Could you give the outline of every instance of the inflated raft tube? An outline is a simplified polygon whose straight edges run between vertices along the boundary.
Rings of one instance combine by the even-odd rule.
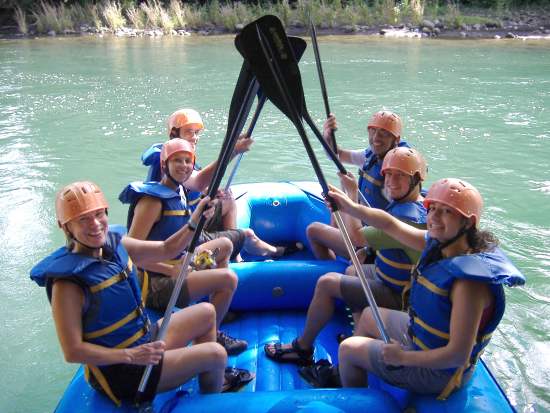
[[[246,262],[229,265],[238,275],[239,283],[231,304],[231,310],[270,310],[293,309],[307,309],[312,298],[317,279],[324,274],[331,272],[343,273],[347,265],[343,262],[337,261],[293,260],[289,261],[257,262]]]

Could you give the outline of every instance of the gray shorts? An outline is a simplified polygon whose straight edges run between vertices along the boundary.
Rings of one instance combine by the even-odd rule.
[[[378,306],[391,309],[402,310],[402,299],[400,294],[389,287],[385,284],[376,276],[374,264],[362,265],[368,283]],[[359,278],[360,277],[343,275],[340,282],[340,291],[344,301],[351,308],[352,312],[359,312],[369,305],[368,303]]]
[[[245,239],[245,235],[243,230],[239,229],[229,229],[227,230],[212,232],[203,231],[199,239],[199,245],[208,241],[221,238],[228,238],[232,242],[233,246],[233,250],[230,259],[234,260],[236,256],[240,253],[244,245]]]
[[[395,386],[407,389],[419,394],[439,394],[444,390],[453,375],[453,371],[416,367],[403,367],[396,369],[388,369],[382,358],[382,351],[383,341],[379,340],[371,340],[368,345],[369,363],[371,367],[370,371],[385,381]],[[409,319],[409,314],[398,311],[390,311],[385,321],[385,327],[390,338],[395,340],[400,343],[405,350],[413,350],[412,340],[408,333]],[[470,368],[463,376],[463,383],[469,380],[472,374],[474,369]]]
[[[168,304],[176,282],[175,278],[152,272],[148,272],[149,276],[149,286],[145,305],[148,308],[163,312],[164,312]],[[176,302],[176,307],[183,308],[189,305],[190,301],[187,279],[184,279],[180,293]],[[138,271],[138,278],[142,286],[143,284],[143,272],[140,268]]]

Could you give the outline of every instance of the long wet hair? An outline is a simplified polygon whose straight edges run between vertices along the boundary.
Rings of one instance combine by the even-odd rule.
[[[466,237],[468,244],[474,253],[485,252],[494,250],[499,244],[499,240],[492,232],[484,230],[480,230],[474,226],[472,226],[466,230]]]

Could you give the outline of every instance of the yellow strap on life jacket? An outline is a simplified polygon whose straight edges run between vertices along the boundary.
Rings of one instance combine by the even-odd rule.
[[[164,210],[163,213],[164,216],[186,216],[190,214],[189,210]]]
[[[418,317],[414,316],[414,322],[424,329],[430,333],[443,339],[448,340],[450,339],[450,334],[437,329],[429,325],[422,320]]]
[[[92,293],[96,293],[106,288],[110,287],[110,286],[127,278],[127,272],[126,274],[127,269],[126,268],[123,272],[116,274],[108,279],[102,282],[91,287],[90,288],[90,292]]]
[[[188,202],[188,206],[192,206],[199,203],[201,201],[202,197],[199,197],[193,200],[189,201]]]
[[[127,339],[115,346],[115,348],[126,348],[142,337],[147,333],[148,329],[149,328],[145,327],[136,332],[136,333]]]
[[[390,266],[398,269],[402,269],[411,271],[413,269],[414,265],[412,264],[402,263],[395,261],[391,260],[383,255],[383,253],[382,255],[378,249],[376,253],[376,254],[378,258],[379,258],[385,263]]]
[[[419,275],[416,281],[423,286],[434,293],[445,297],[449,295],[449,291],[441,288],[436,285],[428,280],[427,278],[421,275]]]
[[[382,188],[383,182],[372,177],[366,172],[364,170],[360,169],[360,173],[362,177],[373,184]]]
[[[391,277],[383,272],[377,267],[376,268],[376,273],[383,279],[395,285],[399,286],[404,287],[410,284],[410,281],[405,281]]]
[[[467,366],[463,366],[457,369],[441,393],[438,395],[437,400],[446,400],[453,391],[461,386],[463,374],[468,365]]]
[[[143,274],[142,279],[141,292],[141,296],[142,306],[145,307],[146,305],[146,301],[148,296],[149,280],[149,274],[144,269],[142,273]]]
[[[118,321],[104,328],[92,332],[86,333],[83,336],[86,341],[103,336],[112,332],[119,328],[130,321],[136,318],[141,312],[139,307],[132,311],[127,315]]]
[[[119,407],[122,405],[121,400],[116,397],[112,391],[105,377],[99,368],[95,366],[91,365],[85,365],[85,378],[87,382],[89,382],[90,376],[90,370],[107,396]]]
[[[166,260],[162,261],[162,263],[170,265],[177,265],[182,263],[183,262],[183,258],[178,258],[180,259],[174,259]]]

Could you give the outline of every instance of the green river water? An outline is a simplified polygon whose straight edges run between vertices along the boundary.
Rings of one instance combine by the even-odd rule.
[[[110,203],[110,222],[125,223],[126,209],[116,198],[127,182],[144,178],[146,172],[138,157],[151,143],[165,140],[165,118],[178,107],[192,107],[202,112],[206,125],[197,156],[203,165],[216,157],[225,132],[229,102],[242,61],[230,37],[157,39],[76,38],[0,41],[0,239],[2,339],[0,343],[0,412],[51,412],[77,367],[64,362],[57,340],[45,292],[29,280],[28,273],[33,264],[64,242],[54,218],[53,198],[56,190],[66,183],[85,178],[101,185]],[[430,169],[428,184],[439,178],[449,176],[465,178],[480,189],[486,204],[482,225],[496,232],[506,252],[527,277],[526,287],[507,291],[507,311],[484,357],[518,411],[550,411],[550,61],[549,42],[390,40],[338,37],[321,39],[321,51],[331,106],[339,120],[338,141],[344,147],[360,149],[366,145],[366,123],[370,114],[383,107],[397,111],[404,120],[404,137],[427,156]],[[253,150],[245,156],[235,182],[316,179],[298,137],[288,120],[268,103],[257,125]],[[300,63],[308,108],[321,127],[324,113],[311,46]],[[328,178],[335,183],[335,169],[319,149],[318,154]]]

